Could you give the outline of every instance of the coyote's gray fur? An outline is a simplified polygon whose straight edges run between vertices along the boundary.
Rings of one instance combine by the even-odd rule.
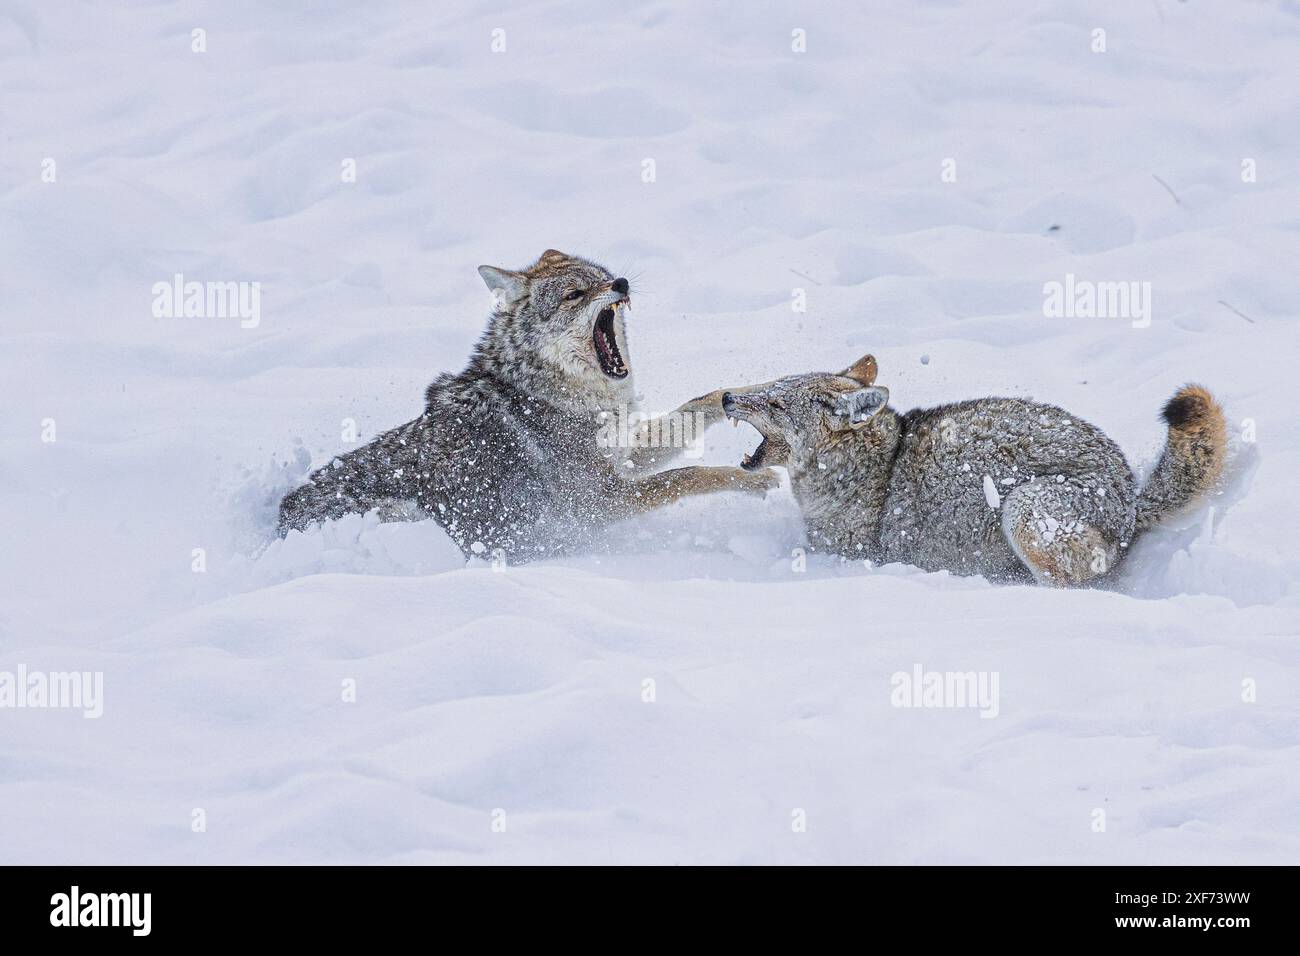
[[[593,545],[606,524],[689,495],[729,489],[761,494],[776,484],[776,475],[730,467],[686,467],[646,474],[666,464],[681,448],[600,448],[601,414],[635,406],[623,317],[629,302],[629,283],[592,262],[549,249],[531,267],[517,272],[483,265],[479,271],[496,300],[493,314],[464,371],[440,376],[427,388],[425,410],[417,419],[384,433],[367,445],[331,461],[280,503],[281,533],[324,519],[378,508],[383,520],[433,516],[466,553],[503,555],[513,563]],[[702,428],[722,418],[720,391],[687,402],[673,415],[695,414]]]
[[[1021,399],[985,398],[899,414],[888,406],[889,390],[875,386],[876,360],[869,354],[842,373],[797,375],[723,394],[726,415],[753,424],[765,439],[744,466],[785,465],[804,517],[811,546],[849,557],[915,564],[925,569],[984,575],[994,580],[1032,580],[1060,586],[1085,584],[1114,569],[1136,533],[1196,501],[1219,479],[1227,452],[1224,414],[1208,391],[1193,384],[1180,389],[1163,408],[1168,441],[1152,475],[1140,489],[1120,449],[1101,430],[1057,407]]]

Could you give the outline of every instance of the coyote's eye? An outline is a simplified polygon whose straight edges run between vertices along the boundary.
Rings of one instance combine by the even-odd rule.
[[[563,297],[565,301],[575,301],[582,298],[585,293],[583,289],[573,289],[566,293]]]

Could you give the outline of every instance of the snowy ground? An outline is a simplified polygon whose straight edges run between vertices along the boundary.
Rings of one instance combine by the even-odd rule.
[[[1,478],[7,546],[0,554],[0,669],[102,671],[103,717],[66,710],[0,709],[0,862],[1300,862],[1300,596],[1295,495],[1300,439],[1294,420],[1300,286],[1300,7],[1295,2],[927,3],[820,4],[522,3],[486,15],[475,3],[160,2],[57,4],[0,1]],[[417,413],[425,383],[460,365],[487,312],[476,264],[522,265],[550,246],[591,256],[635,278],[631,359],[648,408],[661,410],[716,386],[844,365],[870,349],[901,407],[988,394],[1034,395],[1094,420],[1145,466],[1162,441],[1156,410],[1183,380],[1203,380],[1226,403],[1239,457],[1215,504],[1142,541],[1112,589],[1065,593],[817,559],[794,571],[801,526],[790,494],[695,501],[620,528],[612,552],[509,570],[465,566],[433,524],[375,526],[359,517],[287,542],[270,541],[274,502],[307,468],[341,450],[341,421],[355,419],[362,440]],[[1066,277],[1152,283],[1153,321],[1043,317],[1043,284]],[[151,287],[173,277],[262,283],[261,320],[155,318]],[[891,675],[917,666],[998,674],[998,712],[892,707]],[[754,435],[715,429],[704,460],[733,464]]]

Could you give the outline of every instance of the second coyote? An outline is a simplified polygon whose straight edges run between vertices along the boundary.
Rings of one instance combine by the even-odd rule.
[[[1058,586],[1083,585],[1113,571],[1136,534],[1200,499],[1219,478],[1227,451],[1224,414],[1208,391],[1193,384],[1180,389],[1163,408],[1168,440],[1152,474],[1141,488],[1117,444],[1095,426],[1057,407],[1022,399],[986,398],[900,413],[888,406],[889,390],[875,385],[877,362],[869,354],[841,373],[796,375],[722,396],[727,416],[751,423],[764,440],[743,466],[785,465],[804,515],[810,545],[848,557],[915,564],[925,569],[984,575],[994,580],[1030,580]]]

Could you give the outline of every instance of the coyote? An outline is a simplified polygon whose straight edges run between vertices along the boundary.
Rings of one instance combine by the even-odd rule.
[[[1097,428],[1055,406],[1020,399],[984,398],[899,414],[888,406],[889,390],[875,385],[877,361],[869,354],[841,373],[797,375],[722,395],[725,415],[754,425],[764,439],[741,467],[785,466],[804,515],[810,546],[848,557],[914,564],[924,569],[1059,586],[1084,586],[1114,569],[1135,535],[1201,498],[1220,477],[1226,454],[1226,427],[1222,411],[1208,391],[1194,384],[1181,388],[1163,407],[1168,440],[1152,474],[1140,489],[1118,445]]]
[[[650,441],[631,441],[628,448],[602,448],[597,440],[603,415],[636,404],[623,316],[630,305],[629,281],[587,260],[549,249],[531,266],[518,272],[484,265],[478,271],[493,295],[494,309],[464,371],[440,376],[427,388],[423,414],[317,470],[280,504],[279,530],[283,534],[324,519],[377,509],[383,521],[434,517],[466,554],[488,554],[517,563],[593,545],[606,524],[690,495],[729,490],[762,494],[779,483],[775,473],[728,467],[684,467],[658,472],[681,448],[647,447]],[[701,429],[723,418],[720,390],[687,402],[670,415],[695,415]],[[650,435],[662,434],[654,421],[642,421],[637,429]]]

